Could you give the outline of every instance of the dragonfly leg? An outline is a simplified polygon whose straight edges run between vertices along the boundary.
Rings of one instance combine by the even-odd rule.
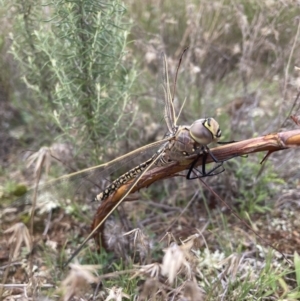
[[[194,179],[199,178],[217,175],[225,171],[225,170],[222,163],[228,160],[221,161],[217,159],[209,149],[208,147],[203,147],[201,153],[199,153],[198,157],[194,160],[190,167],[188,172],[186,178],[190,180]],[[216,166],[209,171],[207,173],[206,168],[206,162],[208,157],[208,153],[216,164],[217,162],[217,166]],[[201,171],[196,168],[195,167],[195,166],[199,159],[200,155],[202,155],[202,169]],[[193,173],[197,175],[195,176],[190,175]],[[220,168],[221,166],[221,170],[214,172]]]
[[[190,180],[194,179],[199,178],[217,175],[225,171],[223,164],[224,162],[232,159],[236,157],[247,157],[247,155],[239,156],[241,155],[234,155],[228,159],[224,160],[221,161],[217,159],[207,146],[203,146],[200,151],[197,158],[195,159],[191,165],[187,174],[186,178]],[[213,161],[218,164],[208,172],[206,172],[206,162],[209,154],[213,160]],[[195,167],[195,166],[199,159],[202,154],[202,167],[201,171],[196,168]],[[232,141],[228,142],[221,142],[223,143],[218,142],[218,144],[226,144],[235,142],[236,141]],[[221,167],[223,168],[220,171],[214,172],[219,169]],[[191,174],[193,173],[197,175],[193,177]]]
[[[225,171],[225,170],[223,166],[223,162],[219,162],[219,164],[207,172],[205,166],[206,162],[203,162],[202,165],[202,169],[201,171],[194,167],[196,164],[198,160],[199,159],[195,159],[192,164],[187,174],[186,178],[189,180],[200,178],[217,175]],[[214,172],[220,168],[221,166],[222,168],[222,169],[216,172]],[[196,174],[196,176],[192,176],[192,172],[194,174]]]

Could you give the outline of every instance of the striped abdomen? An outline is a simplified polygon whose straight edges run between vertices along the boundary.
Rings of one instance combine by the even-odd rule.
[[[124,184],[128,182],[130,180],[134,178],[149,166],[158,155],[160,153],[156,152],[151,158],[137,166],[133,168],[115,180],[108,186],[101,193],[96,196],[95,201],[100,201],[104,200],[117,190]]]

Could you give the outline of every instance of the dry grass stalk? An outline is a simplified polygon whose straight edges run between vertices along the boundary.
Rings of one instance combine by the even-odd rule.
[[[61,282],[60,290],[63,296],[63,300],[66,301],[70,300],[74,296],[80,296],[87,292],[90,284],[99,282],[99,277],[93,276],[101,266],[99,265],[90,265],[70,264],[69,266],[71,270],[70,271],[66,279]]]
[[[111,289],[107,289],[109,290],[109,294],[105,301],[113,300],[117,301],[121,301],[124,299],[122,298],[130,299],[130,296],[122,292],[123,289],[122,288],[112,287]]]
[[[14,260],[18,258],[21,247],[23,242],[24,242],[27,249],[28,253],[30,253],[32,248],[31,239],[28,229],[25,224],[24,224],[20,222],[15,224],[11,227],[4,231],[5,234],[10,234],[10,238],[8,240],[8,244],[13,247],[11,249],[11,255],[12,253],[11,259]]]

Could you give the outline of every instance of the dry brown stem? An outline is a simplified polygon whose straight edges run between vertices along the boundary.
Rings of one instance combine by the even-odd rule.
[[[266,151],[268,152],[265,158],[270,154],[277,151],[300,146],[300,129],[296,130],[265,135],[261,137],[248,139],[243,141],[228,144],[211,149],[211,151],[216,158],[221,161],[226,161],[233,157],[245,155],[253,153]],[[133,187],[130,193],[134,193],[142,188],[147,187],[157,181],[176,176],[181,172],[189,168],[197,157],[197,155],[193,155],[184,161],[179,162],[175,162],[166,166],[154,168],[145,173],[135,187]],[[134,179],[119,188],[116,192],[104,201],[97,210],[92,225],[92,229],[96,228],[97,226],[131,187]],[[100,236],[96,238],[101,240],[101,245],[105,247],[105,243],[103,239],[103,225],[99,228]],[[195,167],[202,165],[202,155],[201,155]],[[208,155],[207,163],[213,162],[212,158]]]

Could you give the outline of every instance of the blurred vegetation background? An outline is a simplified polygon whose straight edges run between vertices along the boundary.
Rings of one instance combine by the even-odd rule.
[[[298,62],[297,32],[298,28],[298,7],[291,1],[284,4],[276,1],[206,1],[177,1],[145,1],[141,4],[131,0],[126,5],[112,1],[105,3],[94,1],[74,2],[54,1],[49,4],[45,2],[18,1],[4,2],[2,6],[2,36],[1,40],[2,60],[1,90],[3,102],[12,107],[15,113],[7,123],[7,138],[13,139],[15,135],[24,148],[38,147],[56,142],[69,143],[74,156],[84,160],[81,167],[105,161],[104,153],[126,136],[129,130],[154,138],[149,125],[159,113],[155,111],[155,103],[160,51],[166,52],[168,56],[171,82],[174,76],[179,56],[184,47],[189,46],[189,50],[183,60],[176,94],[177,108],[184,98],[188,99],[181,122],[189,124],[198,117],[214,116],[220,121],[224,136],[228,139],[241,139],[278,130],[282,127],[293,105],[297,88],[298,71],[294,69]],[[122,148],[120,154],[126,153],[127,149]],[[138,141],[140,147],[145,141]]]
[[[166,52],[172,86],[178,61],[183,48],[189,47],[180,67],[175,99],[177,113],[186,96],[187,100],[178,124],[190,124],[196,119],[213,116],[220,124],[224,141],[241,140],[274,132],[295,128],[295,124],[288,118],[292,114],[298,116],[299,112],[300,59],[299,36],[300,21],[299,8],[295,1],[245,0],[188,1],[154,0],[141,1],[129,0],[124,3],[118,0],[104,1],[64,1],[2,0],[0,11],[0,126],[1,197],[10,203],[19,192],[20,183],[32,186],[34,178],[34,168],[26,166],[26,160],[30,154],[46,146],[62,161],[51,168],[50,178],[106,162],[137,148],[161,138],[166,130],[160,109],[156,103],[160,64],[160,52]],[[272,156],[262,168],[259,164],[264,154],[235,159],[225,165],[226,171],[220,176],[207,179],[212,188],[225,200],[236,207],[243,216],[249,219],[251,214],[264,214],[290,200],[298,202],[299,172],[297,152],[290,150]],[[180,178],[166,181],[141,192],[142,198],[184,209],[197,190],[196,198],[207,201],[208,211],[217,207],[209,191],[202,191],[198,183]],[[192,218],[194,227],[198,222],[199,206],[197,202],[186,216]],[[75,209],[84,211],[84,222],[89,221],[93,213],[91,205],[85,203],[85,207]],[[141,202],[136,210],[146,219],[147,206]],[[192,227],[181,221],[180,229]],[[157,224],[150,229],[155,233],[160,228]],[[129,206],[123,210],[128,213],[133,208]],[[159,212],[160,216],[167,216],[165,212]],[[76,223],[80,214],[74,215]],[[128,214],[138,224],[135,216]]]
[[[141,3],[130,1],[124,4],[118,1],[99,2],[95,1],[65,1],[41,2],[21,1],[3,2],[1,13],[2,34],[1,39],[1,80],[2,148],[0,159],[4,168],[16,172],[14,182],[31,181],[33,173],[22,163],[31,153],[46,146],[64,163],[52,168],[53,176],[57,177],[72,171],[101,164],[162,137],[166,131],[161,110],[156,103],[161,51],[167,53],[171,85],[174,79],[179,57],[185,46],[189,47],[179,72],[175,101],[177,112],[185,98],[188,98],[178,124],[191,124],[195,119],[211,116],[219,121],[224,141],[239,140],[294,127],[288,116],[293,112],[297,116],[297,94],[299,83],[299,70],[295,69],[299,59],[299,8],[293,1],[284,3],[276,1],[180,1],[145,1]],[[257,164],[261,158],[251,157],[241,166],[240,160],[235,161],[241,170],[250,168],[249,173],[237,173],[228,166],[227,177],[219,177],[210,181],[218,186],[229,178],[233,188],[240,186],[240,180],[250,186],[256,186]],[[298,172],[295,164],[289,164],[289,158],[284,154],[284,166],[282,157],[275,155],[269,168],[276,170],[279,178],[291,179],[290,174]],[[232,194],[236,196],[240,193],[237,188]]]

